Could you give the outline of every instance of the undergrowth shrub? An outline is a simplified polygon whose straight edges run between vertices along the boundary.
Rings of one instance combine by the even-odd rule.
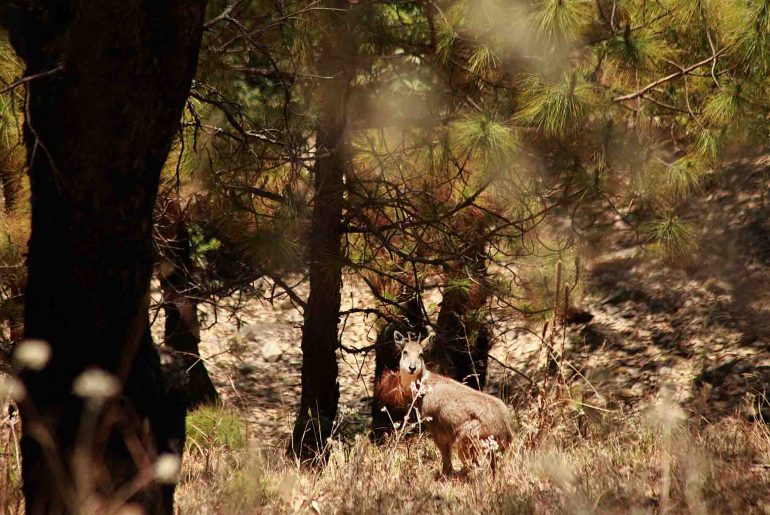
[[[246,426],[241,417],[235,412],[225,408],[210,406],[203,406],[189,413],[186,420],[186,431],[187,435],[186,446],[186,451],[190,453],[202,452],[221,447],[236,451],[244,449],[247,441]]]

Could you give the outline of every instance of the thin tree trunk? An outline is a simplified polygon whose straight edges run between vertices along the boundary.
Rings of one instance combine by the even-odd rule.
[[[191,280],[193,265],[191,254],[191,245],[179,199],[171,198],[166,202],[159,230],[166,239],[160,263],[160,284],[163,296],[163,306],[165,314],[165,333],[164,344],[176,352],[174,362],[179,364],[180,372],[185,375],[179,379],[183,383],[179,386],[189,408],[204,404],[217,404],[220,399],[199,352],[200,335],[197,311],[197,303],[193,294],[194,286]]]
[[[301,347],[303,352],[301,400],[290,447],[291,453],[303,460],[324,459],[326,443],[331,434],[338,407],[339,393],[337,356],[342,262],[341,252],[344,175],[349,163],[349,144],[346,132],[346,108],[354,64],[351,57],[354,50],[347,21],[348,1],[332,0],[326,4],[330,21],[322,38],[318,69],[322,77],[319,92],[319,119],[316,140],[318,157],[313,168],[315,189],[309,250],[310,268],[310,291],[305,312]]]
[[[106,502],[139,473],[148,474],[158,452],[181,452],[184,425],[183,410],[168,405],[163,389],[159,359],[151,340],[148,324],[149,285],[152,269],[152,215],[161,169],[168,154],[195,71],[205,8],[204,0],[103,0],[91,3],[72,0],[3,4],[0,15],[28,75],[49,73],[29,82],[28,111],[25,128],[31,186],[32,230],[29,244],[25,320],[26,337],[47,341],[52,351],[48,366],[41,372],[26,371],[22,376],[29,394],[21,406],[23,425],[22,449],[24,494],[27,514],[78,513],[86,493],[94,494],[91,500]],[[106,404],[91,439],[77,441],[85,404],[72,393],[74,379],[93,366],[116,375],[124,388],[120,398]],[[150,481],[131,497],[149,513],[172,513],[173,489]]]
[[[5,214],[11,214],[17,209],[22,183],[22,170],[16,166],[14,157],[16,152],[6,148],[6,154],[0,163],[0,180],[2,187]],[[23,281],[11,285],[11,297],[7,301],[7,311],[11,342],[18,342],[23,335]]]
[[[0,180],[2,187],[5,214],[13,214],[17,209],[22,186],[22,167],[18,162],[18,152],[13,148],[6,148],[0,164]],[[8,317],[11,343],[20,341],[23,335],[23,316],[24,274],[17,274],[19,280],[14,284],[10,284],[11,297],[6,300],[8,309],[5,310]]]
[[[12,213],[17,207],[21,189],[22,179],[20,170],[16,169],[12,166],[12,159],[9,154],[0,165],[0,182],[2,182],[2,189],[4,205],[4,209],[7,214]]]
[[[8,304],[9,337],[11,342],[14,346],[23,339],[24,331],[24,286],[20,280],[19,283],[12,285],[10,289],[11,293],[11,297],[6,301]]]
[[[487,256],[482,241],[478,246],[469,250],[450,274],[451,281],[471,281],[467,288],[458,286],[446,287],[436,325],[437,339],[438,344],[434,354],[446,361],[442,365],[454,379],[480,390],[485,387],[490,341],[489,329],[482,312],[487,298],[486,271]]]

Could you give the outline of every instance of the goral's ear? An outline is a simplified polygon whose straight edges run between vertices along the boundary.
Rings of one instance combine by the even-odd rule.
[[[420,341],[420,344],[424,350],[428,349],[434,344],[436,339],[436,334],[430,327],[428,334],[425,338]]]
[[[398,331],[394,331],[393,335],[394,337],[394,341],[399,348],[399,350],[403,348],[406,341],[405,342],[405,337]]]

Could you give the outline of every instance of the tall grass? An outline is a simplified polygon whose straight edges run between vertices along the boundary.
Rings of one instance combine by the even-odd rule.
[[[586,404],[581,410],[557,409],[566,405],[563,392],[554,388],[540,401],[516,412],[515,437],[507,453],[499,460],[496,475],[482,467],[461,478],[439,478],[440,455],[426,434],[397,432],[395,437],[378,446],[361,433],[330,442],[328,462],[324,468],[306,468],[286,456],[283,448],[260,448],[258,434],[247,444],[244,421],[236,411],[219,408],[198,409],[187,418],[190,437],[177,491],[177,512],[185,514],[318,513],[362,514],[387,513],[607,513],[768,513],[770,506],[770,432],[764,422],[728,417],[710,422],[691,415],[665,393],[632,414],[617,410],[595,410]],[[0,464],[0,513],[23,514],[18,453],[19,422],[15,416],[3,416],[1,446],[5,455]],[[542,437],[532,438],[543,426],[549,429]]]
[[[590,418],[591,431],[577,431],[567,418],[556,421],[548,435],[534,443],[529,433],[535,429],[535,412],[519,414],[520,423],[510,449],[500,462],[494,476],[487,470],[477,470],[465,479],[437,479],[441,459],[431,440],[424,435],[392,439],[379,447],[360,434],[348,440],[332,442],[328,464],[323,468],[304,468],[277,449],[233,451],[227,459],[214,460],[219,464],[206,479],[185,472],[177,494],[180,513],[436,513],[721,513],[730,512],[763,513],[770,509],[770,434],[764,425],[732,417],[700,427],[675,402],[665,398],[632,416],[617,412]],[[188,456],[184,471],[199,469],[202,456]],[[222,454],[222,448],[211,448],[210,453]]]

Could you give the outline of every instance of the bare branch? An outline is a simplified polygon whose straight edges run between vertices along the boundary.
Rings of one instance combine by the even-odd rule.
[[[63,63],[50,70],[27,76],[21,78],[6,86],[0,90],[0,94],[3,94],[31,81],[56,74],[64,70],[65,66]]]
[[[680,70],[659,79],[645,86],[638,91],[617,97],[613,99],[613,102],[620,102],[628,100],[632,100],[641,97],[651,90],[662,84],[663,84],[687,74],[691,71],[708,64],[715,60],[727,50],[727,47],[721,49],[708,58],[686,67],[680,68]]]

